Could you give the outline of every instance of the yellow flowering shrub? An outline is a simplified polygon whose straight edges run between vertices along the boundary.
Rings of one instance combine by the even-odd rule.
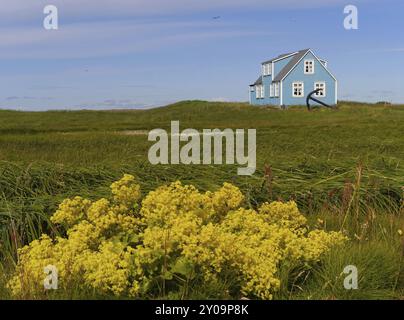
[[[94,290],[101,295],[114,295],[120,297],[148,297],[157,295],[162,283],[171,283],[170,290],[174,290],[183,283],[191,281],[200,282],[232,278],[240,295],[270,300],[281,285],[279,270],[283,264],[291,263],[303,266],[318,261],[325,252],[347,240],[344,234],[319,230],[309,231],[305,219],[294,202],[283,203],[279,202],[265,203],[256,210],[242,208],[244,197],[238,188],[228,183],[215,192],[200,193],[195,187],[175,182],[167,186],[160,187],[148,194],[141,200],[140,188],[133,176],[126,175],[111,185],[111,198],[92,201],[80,197],[64,200],[51,218],[52,222],[66,227],[66,236],[53,239],[46,235],[19,250],[19,259],[14,275],[8,284],[14,297],[41,297],[45,294],[43,284],[45,276],[44,268],[50,264],[57,268],[60,288],[67,290],[72,287]]]

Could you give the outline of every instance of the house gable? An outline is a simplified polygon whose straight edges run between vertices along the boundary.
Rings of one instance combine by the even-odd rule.
[[[284,77],[282,81],[283,95],[283,99],[282,103],[286,105],[304,105],[306,102],[306,98],[308,94],[316,89],[316,84],[322,83],[325,88],[325,96],[319,98],[324,102],[330,105],[336,104],[337,90],[337,82],[335,78],[332,74],[316,56],[315,56],[310,49],[299,61]],[[303,83],[303,97],[293,97],[293,83]],[[310,74],[305,73],[305,60],[309,60],[313,61],[314,73]]]
[[[325,65],[325,60],[320,59],[313,53],[311,49],[307,49],[305,50],[299,51],[298,55],[294,56],[294,58],[281,72],[274,80],[275,81],[280,81],[284,80],[293,69],[296,68],[303,59],[307,59],[308,54],[312,59],[318,60],[317,61],[322,68],[325,69],[334,80],[337,81],[335,77],[328,69]]]

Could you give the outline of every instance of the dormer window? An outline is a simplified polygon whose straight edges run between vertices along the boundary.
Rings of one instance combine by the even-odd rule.
[[[267,63],[269,64],[264,64],[263,67],[263,75],[266,76],[271,75],[272,73],[272,63]]]
[[[307,74],[314,74],[314,60],[305,60],[304,63],[304,73]]]

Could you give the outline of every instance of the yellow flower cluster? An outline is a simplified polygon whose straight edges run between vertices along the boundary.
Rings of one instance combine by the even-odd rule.
[[[121,204],[129,206],[134,205],[141,196],[139,184],[133,184],[134,178],[132,175],[125,174],[121,180],[114,182],[111,186],[111,190],[115,201]]]
[[[323,253],[327,252],[332,246],[339,245],[346,241],[346,237],[340,233],[333,232],[329,233],[318,230],[307,233],[306,229],[302,223],[304,219],[298,212],[296,204],[292,202],[284,204],[279,202],[264,204],[258,211],[241,208],[228,213],[222,222],[216,225],[210,224],[202,227],[200,235],[195,235],[193,240],[184,251],[184,255],[197,264],[201,265],[204,273],[207,278],[216,276],[225,270],[234,274],[241,274],[241,288],[243,294],[263,299],[271,299],[273,295],[280,287],[280,281],[277,274],[279,267],[282,263],[308,263],[317,261]],[[290,214],[282,218],[278,213],[284,211]]]
[[[138,282],[134,279],[130,284],[128,280],[138,268],[135,268],[136,260],[133,256],[134,250],[132,244],[137,244],[141,223],[134,205],[140,198],[139,186],[134,183],[134,177],[126,176],[121,180],[111,186],[114,198],[112,202],[106,199],[101,199],[94,202],[78,197],[64,200],[51,218],[52,223],[63,225],[67,227],[66,238],[58,237],[53,240],[45,234],[38,240],[19,250],[19,259],[15,275],[9,282],[8,286],[16,297],[39,297],[44,294],[44,281],[45,277],[44,268],[49,265],[55,266],[58,271],[58,288],[67,289],[75,285],[97,289],[100,293],[127,294],[136,295],[139,288]]]
[[[81,197],[76,197],[73,199],[66,199],[60,204],[58,209],[55,214],[51,218],[52,223],[63,224],[69,227],[74,225],[84,217],[86,211],[91,204],[91,201],[84,199]]]
[[[334,246],[342,244],[347,239],[343,234],[318,230],[309,231],[304,217],[299,212],[295,202],[284,203],[278,202],[264,204],[256,210],[242,208],[244,197],[238,188],[228,183],[215,192],[200,193],[194,186],[184,186],[179,181],[151,192],[140,202],[140,188],[132,176],[126,175],[111,185],[112,195],[111,200],[103,199],[94,202],[78,197],[63,201],[51,219],[56,224],[61,224],[67,228],[66,237],[51,238],[45,235],[19,251],[19,261],[14,274],[8,285],[17,298],[28,294],[32,297],[39,297],[44,294],[43,283],[45,266],[53,265],[58,269],[59,287],[68,290],[71,286],[94,290],[100,294],[111,294],[122,297],[140,297],[153,294],[160,286],[157,281],[175,281],[181,277],[191,277],[189,270],[190,265],[201,282],[232,277],[237,284],[241,295],[270,300],[280,287],[279,271],[282,264],[291,263],[303,266],[308,263],[313,263]]]

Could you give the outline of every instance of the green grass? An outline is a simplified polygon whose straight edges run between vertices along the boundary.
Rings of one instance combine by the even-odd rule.
[[[62,111],[36,112],[0,111],[0,249],[2,264],[0,271],[0,297],[6,297],[3,275],[12,267],[17,248],[36,238],[43,232],[57,233],[47,221],[61,200],[77,194],[91,198],[107,195],[109,184],[127,172],[138,177],[144,193],[162,184],[177,180],[193,184],[202,190],[214,190],[226,181],[238,185],[248,197],[249,205],[254,206],[264,201],[294,199],[314,226],[319,218],[325,220],[327,230],[345,229],[356,242],[341,254],[333,253],[324,260],[318,270],[312,270],[303,290],[288,289],[278,298],[397,298],[402,294],[398,274],[401,267],[401,244],[396,230],[404,227],[402,202],[404,181],[404,106],[388,106],[341,102],[337,110],[319,109],[309,112],[305,108],[297,107],[284,111],[268,107],[254,107],[241,103],[218,103],[198,101],[185,101],[159,109],[130,111]],[[151,143],[147,141],[147,131],[156,128],[169,129],[171,120],[179,120],[181,129],[194,128],[199,130],[211,128],[257,129],[257,173],[251,177],[237,177],[236,166],[153,166],[148,163],[147,153]],[[353,259],[365,264],[379,259],[386,261],[369,269],[372,279],[362,292],[348,293],[332,286],[323,288],[321,282],[334,280],[342,264]],[[376,277],[376,270],[394,268],[385,281]],[[211,288],[204,288],[204,294],[195,291],[195,297],[210,295]],[[396,277],[395,288],[390,287],[394,273]],[[364,222],[370,225],[366,231],[361,230]],[[272,169],[265,171],[265,165]]]
[[[27,162],[40,160],[73,165],[84,165],[98,163],[112,165],[117,165],[138,159],[145,159],[145,151],[149,145],[143,135],[129,136],[124,131],[148,130],[161,127],[168,130],[171,120],[180,120],[182,128],[256,128],[258,132],[258,157],[260,163],[268,162],[285,165],[308,164],[326,164],[352,167],[361,158],[378,167],[390,166],[398,168],[403,157],[404,142],[401,138],[404,114],[404,107],[390,107],[357,105],[353,106],[343,104],[338,111],[323,109],[309,113],[303,108],[290,110],[286,112],[237,104],[213,103],[196,101],[175,104],[165,108],[142,111],[96,111],[42,112],[34,113],[7,111],[0,111],[0,159],[8,161],[22,161]]]
[[[323,259],[323,263],[319,267],[312,270],[313,276],[308,282],[298,297],[304,299],[389,299],[400,298],[402,293],[396,290],[399,286],[402,286],[400,275],[398,273],[402,263],[401,258],[397,253],[396,247],[392,245],[375,241],[371,241],[364,243],[358,243],[339,249],[333,251]],[[345,266],[354,265],[358,268],[358,290],[346,290],[343,285],[343,281],[346,274],[341,273]]]

